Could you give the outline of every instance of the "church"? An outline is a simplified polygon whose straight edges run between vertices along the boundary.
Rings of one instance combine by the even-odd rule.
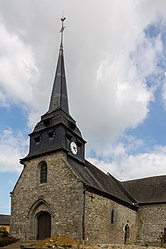
[[[85,159],[85,141],[75,121],[70,114],[68,106],[67,84],[66,79],[63,46],[63,22],[66,18],[62,18],[61,40],[56,71],[48,111],[41,118],[30,135],[29,154],[24,158],[20,160],[23,165],[23,170],[11,194],[11,235],[24,240],[40,240],[58,234],[65,234],[77,240],[90,243],[145,244],[159,244],[162,238],[164,243],[166,242],[166,176],[159,176],[122,182],[118,180],[110,174],[106,174]]]

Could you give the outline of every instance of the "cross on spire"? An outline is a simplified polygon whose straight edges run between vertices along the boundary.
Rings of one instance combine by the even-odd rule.
[[[63,47],[63,33],[65,28],[64,23],[64,22],[66,18],[67,17],[63,17],[61,18],[62,24],[62,26],[59,32],[61,33],[61,47]]]

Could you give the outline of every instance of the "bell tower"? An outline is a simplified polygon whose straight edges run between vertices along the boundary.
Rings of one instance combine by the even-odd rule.
[[[30,135],[30,144],[29,153],[22,161],[37,157],[43,155],[55,152],[60,150],[65,152],[69,158],[81,163],[84,164],[85,146],[85,141],[82,136],[80,131],[76,124],[76,122],[71,116],[69,112],[68,100],[66,79],[65,70],[64,59],[63,44],[63,40],[64,24],[65,18],[61,18],[62,26],[60,31],[61,35],[61,39],[58,60],[55,74],[50,102],[48,111],[42,116],[40,122],[37,123],[33,131]]]

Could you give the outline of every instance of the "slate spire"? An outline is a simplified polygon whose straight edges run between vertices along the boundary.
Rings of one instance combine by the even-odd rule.
[[[64,62],[63,49],[63,32],[65,27],[64,27],[63,23],[66,18],[61,18],[62,23],[62,27],[60,31],[61,33],[61,40],[59,54],[56,71],[54,81],[53,86],[48,113],[50,113],[58,109],[62,109],[65,113],[69,114],[68,100],[67,91],[66,81],[65,70]]]

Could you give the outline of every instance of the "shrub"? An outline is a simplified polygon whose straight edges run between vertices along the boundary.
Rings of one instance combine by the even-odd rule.
[[[7,237],[9,234],[5,227],[0,227],[0,236],[3,237]]]
[[[14,243],[18,241],[18,239],[11,237],[0,237],[0,247],[1,247]]]

